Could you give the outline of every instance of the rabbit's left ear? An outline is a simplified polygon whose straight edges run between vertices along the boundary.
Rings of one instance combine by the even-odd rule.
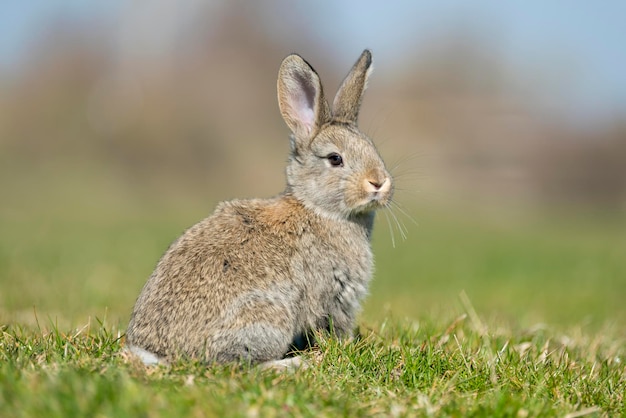
[[[367,86],[367,80],[373,69],[371,52],[365,49],[344,80],[335,97],[333,103],[333,118],[339,120],[350,123],[356,124],[363,94]]]

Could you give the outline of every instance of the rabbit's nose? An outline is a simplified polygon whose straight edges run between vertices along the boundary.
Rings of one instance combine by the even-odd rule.
[[[383,185],[382,184],[379,180],[368,180],[369,183],[377,189],[381,189],[379,188]]]
[[[391,182],[389,178],[385,177],[382,181],[379,179],[368,179],[365,181],[365,185],[368,192],[387,192],[391,186]]]

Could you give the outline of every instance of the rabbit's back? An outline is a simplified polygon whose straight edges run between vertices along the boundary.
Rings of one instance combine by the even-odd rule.
[[[360,301],[365,295],[372,264],[366,228],[359,222],[338,222],[314,214],[293,198],[283,196],[267,200],[238,200],[220,204],[214,214],[187,230],[165,253],[141,293],[134,309],[127,334],[128,342],[162,356],[173,357],[181,354],[206,360],[230,361],[249,356],[254,361],[264,361],[282,356],[297,335],[319,328],[328,328],[330,320],[338,333],[349,333]]]

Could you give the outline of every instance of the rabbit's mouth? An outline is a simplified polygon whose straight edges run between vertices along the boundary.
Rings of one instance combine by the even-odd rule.
[[[370,206],[374,209],[377,209],[381,207],[385,207],[389,202],[391,199],[391,193],[387,193],[383,194],[379,193],[375,193],[377,194],[373,195],[368,203],[368,206]]]
[[[356,205],[355,212],[368,212],[383,208],[387,206],[391,200],[392,194],[391,190],[384,193],[379,191],[373,192],[368,193],[367,197],[360,202],[360,204]]]

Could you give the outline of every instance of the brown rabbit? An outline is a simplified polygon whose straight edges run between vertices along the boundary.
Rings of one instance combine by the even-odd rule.
[[[278,100],[281,113],[291,132],[291,150],[286,171],[287,184],[284,192],[271,199],[236,200],[220,203],[213,214],[189,229],[168,248],[141,292],[134,307],[126,335],[128,347],[147,363],[184,357],[209,362],[242,361],[256,363],[282,359],[291,348],[314,330],[331,330],[340,336],[351,336],[360,304],[366,294],[373,267],[370,239],[375,210],[390,204],[393,191],[392,179],[370,138],[359,131],[356,125],[361,101],[372,66],[371,52],[365,49],[343,82],[334,100],[332,111],[326,101],[318,75],[304,59],[294,53],[283,60],[278,77]]]

